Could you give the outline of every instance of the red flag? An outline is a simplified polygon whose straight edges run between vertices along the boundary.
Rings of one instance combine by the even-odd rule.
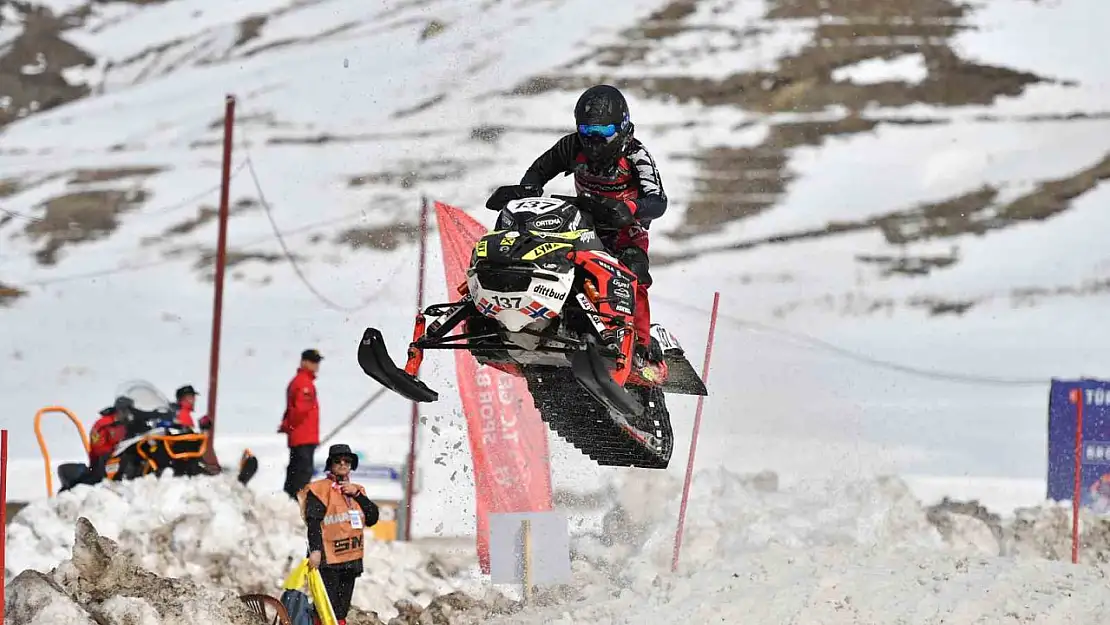
[[[524,379],[478,363],[466,350],[454,350],[462,406],[466,416],[475,477],[478,557],[483,573],[489,574],[489,513],[500,513],[548,511],[552,509],[552,500],[547,429],[536,409]],[[460,209],[435,201],[448,293],[457,293],[457,287],[464,282],[474,244],[489,230]]]

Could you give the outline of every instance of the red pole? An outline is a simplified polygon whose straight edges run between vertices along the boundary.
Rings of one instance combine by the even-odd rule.
[[[705,396],[699,396],[697,405],[689,454],[675,538],[671,570],[673,572],[677,571],[685,518],[693,470]],[[720,292],[715,292],[703,365],[702,379],[704,383],[708,385],[709,370],[718,312]]]
[[[208,444],[205,455],[205,461],[212,473],[220,472],[220,466],[214,450],[214,438],[216,427],[219,362],[219,354],[221,334],[224,278],[226,265],[226,244],[229,213],[230,176],[233,139],[235,99],[234,95],[227,95],[225,101],[225,110],[221,183],[218,236],[214,286],[213,321],[211,343],[208,394],[207,415],[211,422]]]
[[[5,623],[4,610],[6,599],[5,589],[6,535],[6,484],[8,452],[7,454],[8,430],[0,430],[0,624]]]
[[[1082,389],[1076,388],[1071,392],[1071,398],[1076,404],[1076,423],[1074,477],[1074,487],[1072,507],[1073,518],[1072,523],[1072,544],[1071,557],[1073,565],[1078,563],[1079,538],[1079,518],[1082,483],[1083,397]]]
[[[407,460],[407,478],[405,498],[406,506],[404,536],[406,541],[411,541],[412,537],[411,533],[412,529],[414,488],[416,469],[416,456],[417,438],[419,423],[419,408],[417,402],[412,402],[411,413],[409,450]],[[422,197],[419,224],[420,231],[417,294],[418,313],[422,311],[425,298],[425,282],[428,227],[428,206],[427,197]]]

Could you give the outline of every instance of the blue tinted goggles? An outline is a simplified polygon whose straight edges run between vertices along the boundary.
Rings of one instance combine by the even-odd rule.
[[[606,138],[611,138],[618,132],[618,125],[614,124],[599,125],[593,124],[580,124],[578,127],[578,133],[584,137],[589,137],[594,136]]]

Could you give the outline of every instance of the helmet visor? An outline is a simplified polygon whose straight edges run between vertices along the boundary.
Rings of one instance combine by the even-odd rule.
[[[600,137],[606,139],[610,139],[617,134],[618,128],[617,124],[578,124],[578,132],[583,138],[596,137]]]

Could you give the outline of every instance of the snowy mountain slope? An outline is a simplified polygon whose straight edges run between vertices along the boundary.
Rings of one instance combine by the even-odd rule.
[[[239,96],[230,244],[235,260],[227,291],[220,396],[221,434],[273,436],[285,383],[300,349],[315,344],[328,356],[320,382],[326,430],[375,389],[354,364],[354,344],[366,324],[382,327],[397,354],[409,335],[415,284],[413,229],[420,195],[476,208],[496,184],[515,181],[534,156],[565,131],[579,87],[611,78],[629,90],[637,129],[662,168],[673,208],[654,227],[653,311],[700,361],[711,291],[721,289],[723,308],[700,460],[740,470],[866,474],[881,471],[1032,478],[1043,476],[1044,400],[1048,376],[1097,372],[1105,347],[1101,335],[1076,331],[1101,318],[1107,259],[1102,247],[1107,97],[1097,61],[1102,4],[1089,0],[1061,5],[1014,0],[958,5],[947,2],[818,2],[636,1],[619,13],[586,1],[349,3],[253,1],[219,9],[186,0],[143,4],[64,1],[49,6],[74,13],[59,34],[97,62],[65,73],[93,94],[6,126],[0,140],[0,164],[7,180],[0,219],[0,282],[27,291],[1,311],[0,352],[9,364],[0,382],[9,406],[0,423],[13,430],[15,450],[34,462],[29,416],[41,405],[61,402],[88,416],[110,401],[114,384],[140,374],[167,390],[185,382],[202,385],[207,367],[213,222],[222,99],[228,91]],[[558,483],[595,485],[602,473],[556,442]],[[248,155],[278,228],[323,301],[299,283],[275,238],[245,159]],[[448,476],[469,461],[463,450],[424,449],[425,465]],[[406,403],[390,396],[365,417],[367,425],[395,424],[408,416]],[[930,370],[995,378],[961,383],[896,370],[858,355]],[[441,390],[453,387],[451,358],[432,356],[424,364],[428,382]],[[460,506],[446,523],[465,533],[470,510],[465,481],[442,487]],[[47,426],[56,458],[80,454],[66,425]],[[687,447],[691,401],[677,397],[672,404],[679,449]],[[446,394],[424,414],[458,427],[457,401]],[[432,245],[429,298],[445,298],[438,250]],[[431,531],[445,519],[421,518],[417,531]],[[847,356],[807,336],[849,349]],[[569,189],[562,178],[549,191]]]

